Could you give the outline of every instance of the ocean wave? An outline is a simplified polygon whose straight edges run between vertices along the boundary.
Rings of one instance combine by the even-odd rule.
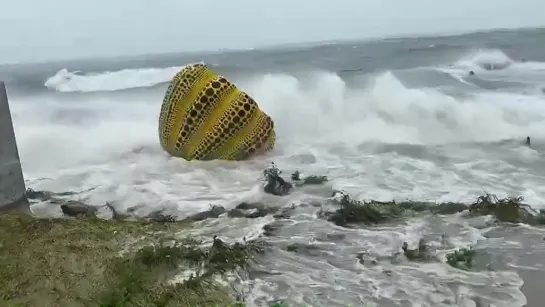
[[[54,75],[46,79],[44,86],[51,90],[59,92],[80,92],[84,93],[116,91],[150,87],[169,82],[172,78],[184,66],[172,66],[170,67],[153,67],[88,73],[77,71],[70,71],[65,68],[61,69]],[[492,78],[508,74],[512,77],[529,75],[533,77],[537,74],[545,77],[545,63],[541,62],[527,61],[523,59],[514,60],[501,50],[497,49],[476,49],[468,52],[452,63],[436,66],[430,68],[447,74],[461,83],[472,84],[467,78],[469,71],[473,71],[478,75]],[[365,69],[353,69],[364,74]],[[530,81],[526,78],[522,81]]]
[[[472,70],[476,73],[493,73],[496,71],[508,70],[511,72],[515,71],[522,72],[520,71],[532,72],[545,72],[545,62],[528,61],[524,58],[516,59],[512,59],[503,51],[499,49],[477,49],[469,52],[453,63],[446,66],[452,70],[462,70],[467,74],[468,70]]]
[[[109,91],[114,91],[146,87],[150,87],[159,84],[169,82],[182,67],[168,67],[166,68],[151,68],[127,69],[86,74],[76,71],[71,72],[66,69],[61,69],[53,76],[47,79],[44,86],[50,89],[60,92],[86,92]]]
[[[450,96],[436,89],[423,87],[411,88],[406,85],[391,71],[379,72],[358,83],[348,83],[335,73],[324,71],[318,71],[304,77],[284,73],[264,74],[233,80],[258,101],[260,107],[274,119],[279,141],[277,150],[281,151],[294,144],[306,144],[313,148],[317,146],[331,147],[333,143],[356,147],[361,143],[376,142],[404,144],[442,144],[466,142],[493,142],[506,139],[522,139],[528,135],[535,139],[545,136],[542,128],[545,123],[545,106],[542,102],[542,97],[497,91],[493,92],[479,92],[463,97]],[[64,144],[67,160],[60,159],[59,164],[77,165],[90,160],[115,160],[120,155],[140,146],[157,146],[157,121],[162,95],[156,92],[144,93],[126,93],[113,97],[109,94],[73,96],[29,97],[19,98],[12,104],[14,121],[17,127],[22,156],[34,167],[45,168],[62,166],[43,164],[44,157],[58,157],[60,144]]]

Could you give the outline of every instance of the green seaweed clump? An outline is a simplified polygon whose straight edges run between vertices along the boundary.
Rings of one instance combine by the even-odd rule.
[[[332,222],[339,226],[346,226],[352,223],[374,224],[383,223],[399,217],[406,211],[403,208],[394,202],[387,202],[371,201],[369,202],[359,201],[351,199],[349,195],[343,192],[335,192],[333,195],[333,202],[341,207],[334,212],[328,211],[320,213]]]
[[[470,270],[473,265],[473,259],[476,253],[472,248],[466,249],[468,248],[461,248],[463,249],[456,250],[446,255],[446,263],[455,268],[463,270]]]
[[[545,224],[545,214],[542,212],[534,213],[532,208],[528,205],[522,203],[524,199],[522,196],[514,197],[510,197],[499,199],[495,194],[488,194],[478,197],[474,203],[469,206],[469,210],[472,215],[493,215],[498,221],[512,223],[526,223],[530,225],[541,225]]]
[[[302,178],[301,177],[300,173],[297,169],[295,172],[291,174],[291,179],[297,186],[310,185],[318,185],[323,184],[328,181],[328,180],[327,176],[324,176],[312,175]]]

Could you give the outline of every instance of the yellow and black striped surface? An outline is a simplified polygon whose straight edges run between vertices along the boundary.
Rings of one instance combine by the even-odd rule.
[[[162,105],[159,121],[159,135],[161,147],[171,155],[189,160],[244,160],[256,153],[262,153],[273,148],[275,141],[274,121],[260,109],[254,100],[224,77],[216,74],[203,64],[193,64],[185,67],[173,78],[166,92]]]

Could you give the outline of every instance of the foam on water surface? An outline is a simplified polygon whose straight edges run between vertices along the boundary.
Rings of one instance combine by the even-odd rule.
[[[156,127],[163,93],[157,90],[116,93],[112,91],[153,86],[166,82],[177,72],[178,64],[168,68],[146,68],[87,74],[61,70],[44,83],[51,91],[39,96],[10,96],[20,154],[28,186],[36,190],[73,191],[93,189],[78,196],[81,200],[97,206],[109,201],[121,211],[138,206],[137,214],[144,215],[161,207],[181,218],[209,208],[211,204],[232,208],[243,201],[259,201],[284,206],[326,197],[332,189],[345,189],[355,198],[384,200],[471,201],[485,191],[506,195],[523,195],[530,204],[545,204],[545,169],[540,163],[545,147],[545,106],[542,94],[477,88],[462,95],[449,95],[443,89],[432,86],[408,86],[399,71],[388,68],[364,74],[365,78],[349,82],[333,71],[317,70],[303,76],[287,72],[250,73],[232,78],[239,87],[248,92],[275,121],[278,138],[276,149],[266,155],[244,162],[190,162],[170,157],[160,150]],[[481,301],[493,306],[523,306],[526,300],[521,291],[522,279],[513,271],[460,272],[440,263],[414,263],[388,259],[399,250],[404,240],[414,247],[419,236],[427,236],[441,256],[457,247],[489,248],[480,223],[457,216],[412,219],[399,224],[363,229],[345,229],[316,218],[317,208],[299,206],[291,220],[285,222],[279,235],[270,239],[274,247],[259,266],[266,273],[243,284],[250,306],[262,306],[276,298],[314,306],[343,306],[373,301],[381,306],[477,306]],[[513,60],[500,50],[470,51],[453,62],[429,66],[434,70],[456,75],[458,86],[474,82],[466,77],[467,69],[475,69],[478,78],[493,80],[515,78],[519,81],[529,79],[531,84],[542,82],[545,63]],[[327,175],[331,180],[325,187],[304,189],[283,198],[264,195],[259,181],[263,171],[273,161],[287,174],[296,169],[307,174]],[[233,219],[222,217],[201,222],[194,230],[197,235],[220,234],[228,240],[257,237],[273,218]],[[293,242],[316,245],[316,250],[309,255],[290,253],[284,247]],[[360,265],[354,255],[366,251],[380,260],[376,265]],[[532,145],[529,149],[522,143],[527,134],[532,136]],[[448,237],[448,244],[441,243],[441,235]],[[41,204],[40,211],[47,211],[49,207]]]

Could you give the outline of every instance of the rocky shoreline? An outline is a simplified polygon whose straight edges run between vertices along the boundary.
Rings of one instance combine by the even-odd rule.
[[[27,189],[27,198],[31,201],[48,202],[59,207],[67,218],[47,219],[16,213],[0,214],[0,266],[4,277],[0,288],[1,300],[11,306],[49,306],[139,306],[235,306],[244,306],[244,295],[233,290],[225,276],[250,267],[267,249],[267,238],[275,235],[297,210],[298,206],[315,207],[317,217],[346,228],[370,227],[424,214],[435,215],[459,214],[466,217],[492,216],[490,223],[523,223],[534,226],[545,226],[545,212],[532,209],[521,197],[500,199],[491,194],[485,194],[470,204],[454,203],[356,201],[343,191],[332,191],[332,197],[319,202],[281,207],[258,203],[244,202],[229,210],[219,205],[180,220],[158,211],[139,219],[127,212],[119,213],[110,203],[102,206],[112,212],[108,219],[97,218],[98,207],[67,199],[74,193],[56,193]],[[229,244],[214,236],[204,241],[182,234],[204,220],[224,217],[250,219],[273,215],[274,221],[265,225],[260,239]],[[474,266],[475,251],[471,248],[455,250],[440,258],[421,238],[418,246],[412,250],[406,242],[393,257],[403,257],[409,261],[433,261],[444,262],[455,269],[466,270],[487,269],[482,266]],[[282,196],[306,185],[324,184],[328,179],[323,176],[309,176],[302,179],[297,171],[288,179],[283,178],[275,165],[264,171],[263,188],[265,193]],[[375,259],[365,252],[353,255],[363,265],[373,265],[383,261],[395,261],[395,259]],[[291,244],[285,247],[287,251],[295,253],[312,253],[312,247],[299,244]],[[186,272],[183,279],[172,272]],[[39,283],[44,283],[46,288],[36,288]]]

